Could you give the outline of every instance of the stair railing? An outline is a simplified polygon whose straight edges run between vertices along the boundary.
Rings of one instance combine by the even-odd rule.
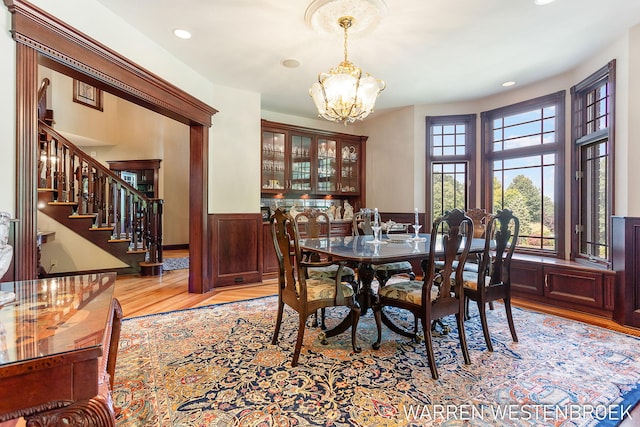
[[[90,156],[41,120],[39,120],[40,144],[40,157],[38,170],[39,187],[53,190],[55,202],[70,203],[75,207],[74,215],[90,215],[95,216],[93,227],[108,227],[113,229],[112,240],[130,240],[130,251],[148,251],[149,257],[148,261],[152,263],[162,263],[162,199],[150,199],[122,179],[112,171]]]

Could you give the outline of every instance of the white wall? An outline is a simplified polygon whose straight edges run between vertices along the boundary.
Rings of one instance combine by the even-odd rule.
[[[628,56],[629,66],[626,76],[628,80],[626,88],[627,110],[620,108],[617,112],[617,123],[621,124],[623,134],[626,126],[626,148],[616,152],[616,187],[618,188],[616,202],[616,214],[621,215],[640,216],[640,193],[637,186],[640,181],[640,168],[638,164],[640,157],[640,24],[631,29],[629,35]],[[616,126],[616,138],[620,137]],[[624,207],[626,199],[626,210]]]
[[[423,176],[424,155],[416,155],[416,150],[424,149],[424,145],[415,144],[414,119],[414,107],[407,107],[393,111],[382,113],[376,111],[374,119],[363,122],[365,128],[364,134],[369,136],[366,149],[366,204],[371,208],[377,208],[383,212],[412,212],[414,207],[418,207],[422,213],[424,203],[424,191],[417,195],[416,190],[424,188],[424,184],[420,182]]]
[[[5,84],[0,85],[0,116],[4,125],[0,127],[0,173],[0,211],[9,212],[13,218],[15,214],[15,167],[16,111],[15,84],[10,84],[16,80],[15,43],[10,35],[11,23],[11,17],[6,7],[1,7],[2,24],[0,38],[0,57],[3,65],[0,69],[0,78]]]
[[[214,107],[220,111],[214,115],[210,138],[209,157],[209,213],[259,213],[260,199],[260,145],[261,141],[260,120],[260,95],[255,93],[228,88],[216,87],[215,94],[216,103]]]

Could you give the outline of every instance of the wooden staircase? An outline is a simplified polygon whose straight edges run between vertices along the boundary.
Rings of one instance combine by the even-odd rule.
[[[97,214],[76,214],[77,204],[72,202],[59,202],[54,200],[55,189],[38,188],[38,210],[87,240],[128,265],[128,267],[117,269],[118,273],[123,274],[143,273],[150,268],[146,260],[148,251],[144,249],[135,249],[130,238],[114,238],[114,226],[98,226],[96,222]]]
[[[38,210],[130,266],[122,269],[121,273],[140,273],[144,275],[162,275],[162,220],[163,200],[148,198],[98,161],[80,149],[63,136],[53,129],[53,112],[46,109],[46,90],[50,82],[45,77],[38,92],[39,142],[40,159],[38,166]]]

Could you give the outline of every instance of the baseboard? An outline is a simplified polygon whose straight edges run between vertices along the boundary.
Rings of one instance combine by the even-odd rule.
[[[163,245],[163,250],[187,250],[189,249],[189,245],[188,243],[186,244],[167,245]]]

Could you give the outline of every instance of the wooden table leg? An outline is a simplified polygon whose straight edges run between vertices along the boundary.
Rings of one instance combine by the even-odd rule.
[[[361,309],[361,316],[366,314],[367,312],[372,306],[375,296],[372,291],[371,286],[374,276],[374,271],[371,264],[363,264],[358,267],[358,279],[362,285],[356,298]],[[337,326],[325,332],[325,337],[333,337],[347,330],[352,325],[352,316],[350,312]]]

